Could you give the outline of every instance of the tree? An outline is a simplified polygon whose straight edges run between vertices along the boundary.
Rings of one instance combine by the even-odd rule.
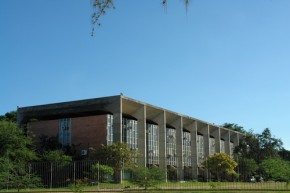
[[[222,127],[230,129],[236,131],[243,133],[247,133],[246,132],[243,127],[238,125],[239,124],[231,123],[224,123],[222,126]]]
[[[243,157],[239,157],[238,159],[238,163],[240,179],[244,181],[248,181],[249,180],[251,176],[255,175],[256,172],[258,168],[258,165],[254,159],[245,158]]]
[[[279,156],[284,160],[290,161],[290,151],[283,148],[281,148],[283,149],[279,151]]]
[[[113,175],[114,171],[112,167],[106,165],[102,165],[98,163],[92,165],[92,173],[95,179],[96,177],[100,182],[104,182],[104,181],[108,180],[109,177]]]
[[[234,171],[237,166],[238,165],[236,161],[227,154],[223,153],[216,153],[212,155],[210,155],[202,162],[202,166],[207,169],[208,169],[210,173],[216,176],[218,181],[220,181],[223,174],[224,175],[236,175],[238,174]]]
[[[137,167],[133,169],[133,177],[129,180],[134,184],[141,186],[139,187],[144,187],[145,191],[146,190],[150,187],[154,187],[165,179],[165,171],[157,167],[146,168],[142,167]]]
[[[267,159],[263,161],[260,165],[260,167],[262,174],[267,180],[282,181],[289,182],[290,180],[290,162],[283,160],[279,158],[274,158],[276,159]]]
[[[5,121],[0,121],[0,155],[10,159],[11,160],[12,160],[16,163],[20,163],[29,161],[34,160],[37,158],[35,152],[31,149],[32,145],[32,139],[25,135],[23,130],[17,127],[16,123]]]
[[[257,163],[261,163],[263,160],[271,158],[278,158],[279,156],[279,151],[283,150],[282,145],[282,141],[272,136],[271,133],[270,129],[266,128],[261,134],[254,134],[253,131],[246,132],[246,136],[242,138],[239,145],[235,148],[235,153],[245,158],[253,158]]]
[[[260,147],[259,140],[252,130],[246,133],[246,134],[240,141],[239,145],[235,147],[234,153],[238,155],[240,157],[251,159],[253,159],[258,163],[260,163],[260,151],[261,153]]]
[[[283,143],[282,142],[280,139],[275,139],[277,138],[273,137],[269,128],[266,128],[261,134],[257,134],[257,137],[259,141],[260,148],[262,153],[261,152],[260,156],[262,160],[272,158],[277,158],[279,157],[278,153],[282,148]]]
[[[123,168],[129,168],[135,165],[135,159],[137,155],[137,151],[132,149],[128,147],[126,143],[118,142],[108,146],[103,145],[102,144],[98,150],[91,149],[96,153],[92,156],[101,161],[101,163],[106,163],[113,168],[114,172],[114,178],[115,182],[119,182],[120,180],[120,174]]]
[[[15,111],[10,111],[12,112],[7,112],[5,115],[1,115],[0,117],[0,121],[7,121],[16,123],[17,121],[17,112]]]
[[[16,164],[12,162],[14,161],[4,158],[0,158],[0,190],[2,186],[3,187],[8,187],[17,189],[18,193],[21,189],[28,188],[35,188],[41,186],[41,181],[40,177],[39,177],[34,174],[30,172],[30,167],[26,163]]]
[[[24,135],[24,131],[16,126],[16,123],[12,122],[5,121],[1,120],[0,123],[0,175],[1,176],[0,185],[7,185],[14,188],[18,189],[18,192],[22,188],[30,187],[34,187],[40,183],[40,179],[34,175],[30,173],[30,171],[27,166],[29,161],[36,160],[37,158],[35,152],[31,148],[32,142],[30,138]]]
[[[37,148],[36,150],[39,156],[39,157],[46,158],[43,156],[49,152],[54,152],[55,157],[58,152],[59,156],[65,156],[70,157],[70,159],[74,158],[78,158],[80,157],[76,154],[77,150],[76,150],[79,145],[80,147],[80,144],[77,145],[73,144],[65,146],[64,146],[58,142],[58,138],[55,136],[51,136],[41,135],[39,138],[39,143],[37,143]],[[48,160],[44,159],[44,160],[49,161],[51,160]],[[57,159],[58,161],[58,158]]]
[[[100,20],[101,16],[105,15],[107,10],[110,9],[115,9],[114,2],[113,0],[93,0],[92,2],[92,6],[94,9],[93,13],[91,17],[91,21],[93,26],[92,31],[92,37],[94,34],[94,29],[96,25],[100,25]],[[183,0],[185,5],[186,9],[187,10],[190,0]],[[166,7],[167,5],[167,0],[161,0],[163,6]]]
[[[37,150],[38,154],[42,155],[45,152],[57,150],[62,148],[62,145],[58,142],[58,138],[55,136],[50,136],[50,137],[45,135],[41,135],[39,138],[39,142],[37,146]]]
[[[54,150],[52,151],[43,152],[45,153],[42,155],[42,159],[45,161],[61,163],[65,165],[68,163],[70,163],[72,161],[72,157],[64,154],[64,152],[60,150]]]

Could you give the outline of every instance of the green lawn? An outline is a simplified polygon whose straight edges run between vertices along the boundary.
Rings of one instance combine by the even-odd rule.
[[[210,193],[217,192],[221,193],[224,192],[229,193],[252,192],[259,193],[282,192],[290,192],[290,185],[287,186],[285,182],[271,182],[257,183],[235,182],[182,182],[184,183],[178,182],[164,182],[157,186],[157,189],[153,190],[151,188],[150,192],[173,192],[177,193],[181,192],[204,193]],[[106,191],[119,192],[121,191],[126,192],[144,192],[143,188],[138,187],[126,181],[121,184],[107,183],[102,183],[98,185],[90,186],[86,186],[84,190],[88,192]],[[55,188],[51,189],[45,188],[39,188],[37,189],[33,189],[21,190],[21,192],[70,192],[70,188]],[[0,192],[17,192],[17,190],[12,190],[2,189]]]

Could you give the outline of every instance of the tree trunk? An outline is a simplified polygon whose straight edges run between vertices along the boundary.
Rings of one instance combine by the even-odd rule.
[[[121,181],[121,171],[117,170],[118,171],[114,171],[114,173],[113,178],[115,183],[120,183]]]

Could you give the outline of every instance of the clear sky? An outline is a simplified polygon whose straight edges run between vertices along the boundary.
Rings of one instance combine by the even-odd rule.
[[[13,110],[18,106],[27,106],[116,95],[122,92],[129,97],[212,123],[221,124],[227,122],[239,124],[247,130],[252,129],[257,133],[268,127],[277,138],[281,138],[286,149],[290,148],[290,0],[192,0],[186,14],[182,0],[169,0],[166,12],[162,8],[160,0],[115,0],[116,9],[109,11],[101,20],[102,26],[96,29],[95,37],[90,36],[91,31],[90,18],[92,11],[89,0],[0,0],[0,85],[1,89],[0,114]]]

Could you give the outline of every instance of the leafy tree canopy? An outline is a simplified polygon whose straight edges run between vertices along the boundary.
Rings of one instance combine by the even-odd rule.
[[[283,160],[279,158],[274,158],[276,159],[267,159],[263,161],[260,165],[260,168],[264,177],[268,180],[281,181],[283,181],[290,182],[290,162]]]
[[[101,182],[103,182],[109,179],[109,177],[113,175],[114,171],[113,168],[107,165],[103,165],[98,163],[92,165],[92,173],[94,178],[97,179]]]
[[[241,132],[242,133],[246,133],[246,129],[245,131],[243,127],[238,125],[239,124],[231,123],[224,123],[222,126],[222,127],[234,130],[235,131]]]
[[[33,188],[40,187],[41,185],[41,179],[37,176],[28,172],[26,168],[21,165],[16,165],[10,162],[6,159],[6,161],[0,158],[1,160],[1,167],[5,169],[0,169],[0,188],[3,187],[7,188],[7,187],[15,189],[19,190],[18,191],[18,192],[22,189],[29,188]]]
[[[283,144],[281,140],[274,137],[273,137],[269,128],[266,128],[261,134],[257,134],[257,138],[258,138],[261,151],[262,152],[260,156],[261,156],[262,159],[272,158],[276,158],[279,157],[278,153],[282,148],[282,146]]]
[[[237,175],[237,172],[236,174],[235,169],[238,165],[236,161],[227,154],[223,153],[214,153],[216,154],[210,155],[202,162],[202,165],[203,167],[208,169],[214,176],[215,174],[217,178],[220,182],[222,174],[223,175]]]
[[[8,112],[4,115],[1,115],[0,117],[0,121],[8,121],[16,123],[17,121],[17,112],[15,111],[10,111],[12,112]]]
[[[0,121],[0,155],[8,158],[12,160],[14,160],[14,162],[19,162],[35,160],[36,156],[35,151],[31,150],[32,144],[32,142],[30,138],[26,136],[25,135],[23,130],[17,127],[16,123],[12,122],[4,121]]]
[[[279,156],[279,152],[284,149],[283,148],[282,146],[283,144],[281,140],[276,138],[272,136],[270,129],[266,128],[261,134],[255,134],[251,131],[247,132],[245,136],[241,139],[240,144],[235,149],[235,153],[245,158],[253,158],[257,163],[261,163],[263,160],[271,158],[278,158]]]
[[[259,140],[255,134],[250,129],[250,131],[245,134],[245,135],[240,141],[239,145],[236,147],[235,148],[234,152],[240,156],[244,158],[253,159],[257,162],[259,162],[260,158],[261,148],[260,150]]]
[[[61,150],[54,150],[52,151],[43,152],[45,153],[42,155],[42,159],[45,161],[53,162],[57,162],[61,163],[70,162],[72,161],[72,157],[64,154],[65,153]]]
[[[134,150],[128,147],[127,143],[117,142],[111,145],[105,146],[106,145],[101,145],[99,149],[96,150],[92,149],[94,153],[91,157],[97,159],[101,161],[101,163],[106,163],[114,169],[114,177],[115,181],[119,181],[118,176],[122,169],[125,168],[129,168],[135,166],[135,162],[137,154],[137,150]]]
[[[240,174],[239,172],[240,178],[240,179],[244,181],[248,181],[249,180],[251,176],[255,176],[256,172],[258,168],[258,165],[254,159],[249,158],[239,157],[238,159],[238,163]]]
[[[283,150],[282,148],[279,152],[279,156],[283,159],[289,161],[290,161],[290,151],[283,148]]]
[[[40,179],[32,174],[28,175],[27,166],[26,168],[28,162],[37,159],[35,152],[31,150],[31,146],[32,142],[30,138],[24,135],[23,129],[18,128],[14,122],[9,122],[5,120],[0,121],[0,186],[4,185],[18,189],[18,191],[23,188],[30,187],[34,187],[40,184]]]
[[[158,184],[159,184],[163,181],[164,181],[166,173],[161,169],[157,167],[146,168],[142,167],[137,167],[133,169],[132,179],[131,177],[130,181],[134,184],[136,184],[140,186],[140,187],[144,187],[146,191],[149,187],[154,187]]]
[[[50,137],[45,135],[41,135],[39,138],[39,143],[37,147],[37,151],[39,154],[43,154],[45,152],[50,151],[57,150],[62,148],[62,145],[58,142],[58,138],[55,136],[50,136]]]

